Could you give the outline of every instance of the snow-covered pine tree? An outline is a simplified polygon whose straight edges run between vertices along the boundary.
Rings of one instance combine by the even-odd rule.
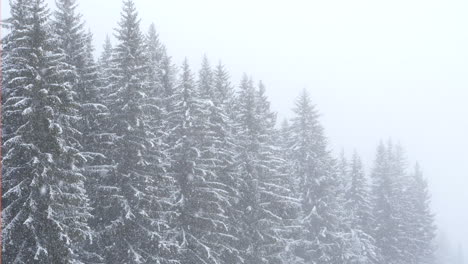
[[[152,131],[154,139],[159,139],[159,144],[165,143],[167,133],[164,130],[167,114],[164,103],[165,101],[163,80],[165,73],[162,64],[164,57],[166,56],[164,47],[160,40],[154,24],[151,24],[145,39],[145,49],[144,54],[146,62],[147,78],[147,84],[152,102],[153,108],[149,115],[152,127]],[[157,149],[166,150],[167,146],[160,145]]]
[[[84,30],[84,23],[76,10],[77,6],[76,0],[56,0],[57,9],[54,13],[54,17],[53,26],[58,48],[62,50],[65,55],[65,60],[72,72],[66,81],[70,83],[74,92],[76,100],[81,104],[80,113],[81,119],[79,123],[79,129],[82,134],[80,142],[86,154],[89,164],[100,164],[96,161],[103,159],[99,146],[103,140],[101,127],[104,117],[108,114],[107,108],[101,103],[102,99],[102,92],[100,91],[98,67],[93,57],[94,48],[92,44],[92,34]]]
[[[8,99],[16,96],[21,97],[21,93],[24,89],[15,89],[16,85],[17,87],[23,84],[17,79],[14,85],[8,83],[12,80],[20,73],[25,74],[26,72],[24,68],[22,71],[16,69],[15,64],[9,64],[10,61],[15,61],[10,59],[19,56],[25,56],[28,54],[22,54],[18,48],[28,43],[21,37],[31,32],[27,32],[28,23],[30,23],[29,10],[30,1],[24,0],[19,0],[10,2],[10,9],[11,17],[5,21],[4,27],[11,32],[2,39],[2,61],[3,65],[2,74],[2,105],[5,105]],[[22,111],[4,111],[2,118],[2,132],[3,142],[13,135],[23,122]]]
[[[187,61],[186,59],[183,64],[180,79],[174,95],[177,101],[173,109],[172,116],[175,127],[171,128],[172,138],[176,140],[171,152],[172,160],[172,173],[177,182],[177,194],[176,207],[179,217],[172,223],[178,230],[177,239],[180,247],[178,256],[181,263],[220,263],[224,252],[230,248],[221,240],[228,235],[228,227],[225,210],[231,205],[225,186],[219,179],[219,175],[216,175],[213,166],[216,162],[211,154],[210,149],[214,144],[209,124],[209,103],[201,98]]]
[[[411,242],[406,234],[409,229],[408,223],[404,221],[408,218],[409,202],[404,192],[407,183],[405,171],[405,162],[402,151],[398,146],[396,152],[392,143],[390,141],[386,146],[381,142],[378,147],[375,161],[371,176],[372,180],[373,210],[374,222],[375,220],[373,235],[376,241],[376,244],[380,251],[384,263],[396,264],[411,263],[412,256],[411,247]]]
[[[171,130],[177,126],[175,120],[177,119],[175,110],[178,99],[176,95],[177,69],[176,65],[173,64],[171,56],[169,56],[164,45],[161,43],[159,51],[162,57],[159,63],[160,78],[161,86],[161,96],[164,112],[166,115],[164,119],[166,125],[166,129],[168,136],[166,139],[166,143],[170,146],[174,145],[177,139],[172,136]]]
[[[373,227],[372,202],[371,190],[363,169],[362,161],[356,151],[355,151],[350,162],[348,175],[349,185],[345,193],[345,206],[347,213],[347,223],[351,231],[351,235],[347,258],[345,263],[379,263],[380,259],[380,254],[378,249],[375,244],[375,240],[372,236]],[[344,170],[348,171],[348,169],[341,168],[342,172]]]
[[[236,122],[236,95],[234,87],[231,85],[230,76],[224,65],[220,61],[217,65],[213,72],[214,97],[212,100],[215,105],[220,108],[227,117],[227,120],[229,124],[228,131],[231,136],[235,138],[237,125]],[[235,141],[234,144],[238,144]]]
[[[342,209],[338,203],[338,189],[340,185],[335,163],[327,149],[327,144],[323,129],[318,120],[318,114],[311,102],[308,94],[305,90],[296,102],[296,106],[294,110],[295,116],[291,121],[289,147],[293,164],[293,175],[298,178],[298,185],[302,207],[298,222],[301,226],[296,235],[297,242],[290,246],[295,258],[290,260],[290,263],[342,263],[342,246],[345,242],[341,233]]]
[[[109,110],[105,104],[105,99],[106,91],[103,85],[99,66],[94,59],[93,35],[88,31],[86,38],[86,47],[84,57],[84,65],[81,69],[77,67],[80,78],[79,86],[85,87],[78,90],[84,93],[77,97],[82,102],[80,127],[82,131],[82,144],[87,156],[87,163],[86,170],[91,173],[103,173],[108,171],[109,159],[103,155],[104,152],[111,143],[111,139],[105,123],[109,115]]]
[[[106,37],[103,46],[102,45],[103,50],[101,54],[98,59],[98,63],[99,67],[102,67],[106,65],[109,65],[112,59],[113,49],[111,40],[108,34]]]
[[[151,24],[147,35],[145,39],[145,50],[144,55],[146,60],[147,82],[147,95],[146,106],[150,107],[146,109],[145,114],[148,125],[148,137],[152,142],[152,147],[149,152],[152,156],[153,163],[158,163],[160,173],[157,179],[157,185],[152,187],[154,192],[158,195],[158,203],[154,203],[165,225],[158,227],[159,231],[164,234],[165,240],[165,248],[171,249],[167,258],[174,262],[178,262],[177,251],[177,240],[176,242],[177,231],[170,224],[171,219],[177,219],[177,209],[175,205],[177,189],[176,179],[171,174],[171,167],[172,163],[171,150],[175,143],[170,131],[172,129],[171,116],[174,113],[168,113],[167,105],[175,105],[175,97],[166,95],[166,89],[171,94],[172,78],[172,67],[167,71],[165,63],[169,63],[164,45],[160,41],[154,24]]]
[[[290,133],[290,124],[288,120],[289,119],[283,119],[278,132],[278,139],[280,143],[281,153],[283,153],[283,159],[286,160],[288,159],[288,152],[289,150],[288,145],[290,141],[289,139]]]
[[[198,82],[198,87],[200,95],[203,99],[211,101],[215,96],[214,92],[215,92],[214,82],[213,77],[213,72],[211,68],[210,64],[206,55],[204,55],[202,61],[201,70],[200,68]]]
[[[239,240],[239,229],[234,217],[238,213],[234,205],[238,199],[239,195],[237,188],[238,182],[238,177],[235,158],[237,149],[236,142],[233,134],[234,124],[234,120],[230,118],[227,111],[229,103],[233,102],[233,93],[229,94],[227,90],[230,89],[227,71],[223,73],[222,79],[214,78],[212,69],[206,56],[203,59],[202,66],[199,72],[198,87],[201,99],[207,103],[208,123],[208,129],[205,136],[204,149],[205,156],[210,162],[207,167],[216,177],[216,181],[221,183],[229,203],[228,207],[224,208],[226,217],[225,223],[228,228],[227,233],[220,237],[218,243],[223,244],[225,248],[223,256],[223,262],[230,263],[235,263],[239,262],[240,255],[236,247]],[[221,98],[221,92],[225,93]]]
[[[167,144],[168,140],[167,139],[168,134],[166,130],[167,114],[164,103],[163,85],[162,81],[163,71],[161,68],[161,64],[164,54],[163,46],[160,41],[154,24],[151,24],[144,43],[144,57],[146,62],[145,69],[147,71],[146,82],[147,91],[145,91],[146,95],[145,104],[147,107],[145,110],[145,115],[149,128],[149,136],[153,143],[152,153],[161,166],[165,171],[170,165],[167,151],[169,147]],[[171,178],[164,174],[163,177],[166,182],[166,187],[172,187]]]
[[[281,141],[277,140],[279,131],[275,129],[276,125],[276,113],[272,111],[266,93],[266,89],[262,81],[260,81],[256,93],[257,114],[259,118],[258,122],[261,128],[259,140],[264,146],[263,151],[260,155],[262,158],[264,168],[270,169],[261,171],[267,186],[266,190],[272,197],[264,196],[271,203],[270,208],[276,215],[281,217],[282,221],[274,228],[282,229],[282,233],[289,231],[285,226],[285,221],[289,221],[296,214],[293,212],[300,208],[300,200],[293,197],[292,192],[293,186],[290,186],[290,172],[284,171],[286,161],[286,157],[282,155],[282,148]]]
[[[104,250],[103,255],[106,263],[169,263],[174,246],[166,236],[167,223],[164,209],[170,202],[165,196],[165,186],[162,179],[165,174],[164,167],[164,161],[157,140],[154,136],[154,128],[151,124],[153,112],[159,108],[154,97],[153,87],[148,86],[147,65],[145,59],[143,36],[140,30],[138,15],[133,1],[125,0],[120,22],[116,32],[117,43],[112,55],[112,77],[110,81],[106,103],[110,111],[109,124],[108,130],[113,134],[113,144],[105,154],[112,160],[114,167],[103,179],[100,187],[101,193],[101,198],[96,211],[96,217],[99,221],[98,231],[102,233],[101,240]]]
[[[153,130],[158,141],[158,147],[160,151],[164,152],[164,162],[167,166],[161,182],[165,187],[163,192],[161,193],[169,203],[164,203],[162,210],[164,213],[164,219],[167,219],[168,225],[164,230],[165,236],[168,244],[172,250],[170,258],[178,263],[181,261],[180,252],[177,239],[178,231],[175,223],[178,219],[178,209],[177,204],[173,204],[177,201],[178,189],[177,180],[174,175],[173,164],[175,163],[174,158],[174,147],[180,139],[175,131],[180,123],[179,121],[181,117],[177,107],[181,99],[177,92],[177,67],[172,63],[172,59],[168,54],[165,46],[160,40],[155,26],[151,24],[145,42],[145,57],[147,58],[148,72],[150,76],[148,84],[156,89],[151,90],[156,95],[158,102],[157,115],[159,119],[153,119]]]
[[[284,119],[280,127],[277,132],[276,140],[278,147],[279,156],[281,159],[281,172],[283,180],[282,185],[291,191],[290,192],[289,197],[295,199],[297,203],[295,207],[289,209],[291,210],[290,214],[295,220],[301,208],[298,190],[299,185],[296,178],[293,174],[293,163],[291,159],[291,151],[289,147],[290,142],[291,128],[288,119]],[[295,215],[295,217],[292,216]]]
[[[91,202],[92,208],[99,200],[99,184],[101,176],[109,170],[108,161],[103,154],[105,146],[107,146],[110,140],[107,133],[104,128],[104,119],[108,114],[108,109],[101,103],[103,95],[100,90],[98,68],[93,56],[94,49],[92,43],[92,33],[84,31],[84,23],[81,18],[81,15],[76,11],[77,5],[76,0],[56,0],[57,9],[54,13],[54,18],[53,25],[57,47],[62,50],[65,55],[64,61],[72,71],[66,80],[71,86],[76,100],[80,106],[79,112],[80,120],[76,123],[81,134],[79,142],[82,147],[84,156],[86,159],[86,164],[83,168],[83,173],[86,178],[85,185]],[[93,254],[87,253],[87,261],[99,261],[100,257]],[[96,245],[90,245],[90,251],[98,252]],[[91,227],[95,227],[94,221],[90,221]],[[93,240],[98,241],[97,237]]]
[[[239,175],[239,188],[240,200],[236,207],[241,213],[237,216],[237,220],[241,226],[241,238],[239,247],[241,250],[244,263],[282,263],[281,252],[284,248],[285,244],[281,235],[283,224],[281,203],[286,202],[288,197],[282,194],[288,192],[287,188],[279,185],[281,175],[279,171],[280,160],[273,143],[273,139],[275,135],[274,126],[274,115],[269,108],[269,103],[264,96],[264,91],[256,90],[252,81],[245,74],[241,82],[236,104],[237,114],[237,133],[239,149],[238,163]]]
[[[298,235],[300,232],[301,226],[299,225],[297,220],[301,211],[301,202],[298,189],[299,185],[297,181],[297,177],[294,177],[293,170],[293,164],[289,147],[290,139],[290,126],[288,120],[284,119],[279,130],[277,131],[276,142],[278,142],[278,156],[281,157],[281,164],[279,170],[282,176],[281,185],[288,189],[287,200],[288,202],[283,205],[282,210],[283,224],[282,237],[286,242],[286,246],[282,253],[283,263],[302,263],[301,259],[297,258],[293,252],[292,248],[297,244],[299,239]]]
[[[436,229],[434,222],[434,216],[431,212],[430,207],[430,197],[427,182],[423,175],[418,163],[416,164],[414,170],[409,179],[409,185],[406,191],[409,198],[411,209],[411,213],[408,224],[410,228],[408,233],[411,240],[411,248],[414,258],[412,263],[425,264],[430,264],[435,263],[435,247],[434,242]]]
[[[348,162],[344,149],[342,149],[340,155],[338,159],[338,174],[342,181],[341,182],[342,186],[341,187],[344,192],[344,193],[349,189],[350,181],[349,183],[350,170]]]
[[[230,119],[234,120],[234,115],[235,111],[233,111],[234,107],[235,99],[235,92],[233,87],[231,84],[229,74],[224,65],[220,61],[216,67],[213,74],[213,81],[215,98],[214,103],[222,105],[224,109],[222,110],[229,115]]]
[[[105,95],[109,94],[110,86],[112,82],[111,80],[113,76],[113,60],[112,62],[113,49],[111,41],[109,36],[107,35],[103,46],[103,50],[98,60],[97,65],[98,65],[99,87],[101,87],[101,92]]]
[[[171,56],[168,55],[165,47],[162,47],[162,53],[163,55],[161,63],[161,71],[162,69],[161,81],[163,92],[162,92],[164,99],[164,104],[168,113],[172,111],[174,107],[175,103],[175,98],[174,96],[175,92],[177,69],[176,65],[173,64]]]
[[[65,61],[65,56],[54,41],[49,22],[49,12],[43,0],[16,0],[11,2],[11,11],[12,17],[8,20],[11,32],[5,38],[3,70],[5,93],[4,114],[9,133],[4,135],[3,180],[2,184],[3,190],[3,240],[3,261],[10,263],[84,263],[80,255],[83,242],[90,237],[92,233],[86,221],[91,217],[89,203],[84,186],[84,177],[77,168],[85,161],[78,142],[78,130],[74,126],[80,105],[75,101],[71,84],[66,81],[72,71]],[[17,117],[20,113],[20,118],[10,123],[8,118]]]
[[[361,159],[356,151],[354,151],[351,161],[349,174],[350,180],[350,185],[348,190],[346,194],[347,200],[352,207],[350,211],[352,212],[353,226],[359,227],[360,229],[365,230],[371,227],[372,215],[372,207],[370,193],[370,189],[367,180],[366,180],[362,162]]]
[[[77,5],[76,0],[56,0],[57,10],[55,10],[52,24],[54,31],[56,40],[58,47],[62,50],[65,55],[65,62],[71,66],[72,71],[67,81],[71,83],[76,91],[78,97],[84,96],[86,93],[80,90],[85,89],[89,87],[82,87],[83,85],[79,84],[82,78],[81,73],[85,70],[86,66],[88,47],[88,36],[84,29],[84,23],[81,18],[81,15],[76,11]]]
[[[148,85],[153,88],[154,92],[161,95],[162,89],[162,81],[163,71],[161,65],[163,59],[164,53],[163,46],[159,39],[159,36],[156,30],[156,27],[154,23],[152,23],[149,28],[148,32],[145,39],[145,56],[147,61],[148,67],[147,66],[148,74]]]
[[[341,201],[339,202],[346,207],[347,198],[346,195],[347,194],[349,190],[351,185],[350,170],[350,165],[345,153],[344,148],[341,151],[339,156],[336,161],[337,165],[338,184],[340,184],[336,187],[338,188],[338,194],[337,198]],[[345,214],[348,215],[348,213]]]
[[[269,139],[265,138],[265,143],[273,143],[267,141],[271,139],[272,135],[267,132],[273,132],[276,124],[276,113],[271,111],[270,107],[270,103],[266,95],[266,90],[265,86],[261,80],[258,85],[258,89],[256,92],[256,111],[260,118],[260,123],[258,124],[260,128],[264,130],[259,132],[264,132],[265,137],[270,137]]]
[[[390,163],[390,176],[393,180],[392,184],[394,189],[393,205],[396,211],[396,218],[398,223],[395,234],[395,246],[398,250],[401,259],[395,258],[394,261],[400,261],[400,263],[417,263],[416,260],[418,257],[412,249],[414,246],[415,242],[412,237],[408,236],[412,231],[413,215],[414,217],[413,207],[408,190],[411,180],[407,172],[407,160],[402,146],[399,144],[394,145],[390,140],[387,145],[388,156]]]
[[[95,156],[101,156],[98,151],[94,156],[90,150],[99,142],[99,130],[100,124],[96,123],[107,111],[104,105],[100,103],[101,97],[98,82],[98,68],[94,60],[93,54],[94,50],[92,43],[92,33],[84,31],[84,23],[81,18],[81,14],[76,11],[77,5],[76,0],[56,0],[57,9],[54,13],[54,17],[53,26],[58,48],[62,50],[65,55],[65,61],[71,69],[70,77],[66,81],[70,83],[75,94],[76,99],[83,108],[79,110],[82,117],[80,124],[80,131],[83,133],[82,142],[84,149],[88,152],[90,160]]]
[[[390,176],[390,163],[387,149],[383,142],[381,142],[377,148],[376,155],[371,175],[372,179],[373,205],[373,213],[375,220],[374,229],[374,236],[376,240],[376,244],[379,248],[382,254],[382,259],[384,263],[399,263],[391,260],[397,260],[398,253],[398,249],[395,245],[394,238],[398,224],[396,216],[397,211],[393,202],[395,195],[393,180]]]
[[[106,238],[103,234],[105,223],[105,212],[101,209],[108,208],[113,201],[108,199],[110,194],[111,186],[116,183],[110,183],[109,174],[113,169],[115,165],[111,151],[114,146],[115,136],[113,129],[113,123],[109,109],[109,100],[108,96],[111,92],[112,85],[116,82],[114,76],[115,70],[113,58],[113,50],[110,38],[106,36],[102,52],[96,64],[97,68],[97,78],[96,82],[99,101],[106,107],[107,111],[101,113],[93,120],[95,125],[99,125],[94,132],[97,137],[96,145],[89,147],[97,148],[104,156],[96,156],[88,162],[88,170],[91,174],[87,181],[87,188],[93,209],[93,218],[88,222],[96,235],[95,239],[88,249],[102,257],[101,263],[107,263],[104,257],[106,253]],[[97,166],[93,171],[93,165]],[[107,168],[103,165],[107,165]]]

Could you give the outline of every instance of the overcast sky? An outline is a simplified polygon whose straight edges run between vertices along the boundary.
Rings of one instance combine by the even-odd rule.
[[[142,28],[145,32],[151,22],[155,22],[161,38],[176,62],[180,63],[186,55],[196,70],[204,53],[214,65],[220,58],[230,71],[235,85],[244,71],[265,83],[273,106],[281,118],[288,117],[295,98],[303,88],[308,89],[322,116],[321,120],[325,127],[332,148],[338,153],[343,147],[349,154],[355,148],[362,154],[369,170],[378,140],[392,138],[405,146],[410,162],[419,161],[429,181],[433,196],[433,205],[440,228],[446,232],[455,244],[462,240],[468,246],[468,120],[468,0],[389,0],[385,1],[367,0],[287,0],[242,0],[232,1],[210,0],[173,0],[167,1],[135,0],[142,19]],[[100,52],[106,34],[112,35],[120,14],[121,4],[120,0],[79,0],[79,8],[95,36],[96,49]],[[8,0],[2,0],[2,18],[8,17]],[[53,8],[55,1],[47,0]]]

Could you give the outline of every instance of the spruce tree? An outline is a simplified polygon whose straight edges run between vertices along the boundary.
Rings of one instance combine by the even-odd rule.
[[[235,92],[233,87],[231,84],[229,74],[224,65],[220,61],[213,72],[214,98],[214,104],[221,105],[225,113],[227,113],[231,120],[234,120],[235,111],[233,111],[235,100]]]
[[[410,234],[412,244],[411,248],[414,258],[413,263],[427,264],[434,263],[435,255],[435,247],[434,243],[435,233],[434,216],[431,212],[430,207],[430,198],[427,181],[424,178],[418,163],[416,164],[414,170],[409,179],[409,185],[406,191],[411,205],[411,215],[409,219],[409,223],[410,229],[408,233]]]
[[[148,78],[148,86],[152,87],[152,91],[158,95],[159,98],[162,91],[162,81],[163,71],[161,65],[163,59],[164,53],[163,46],[156,31],[156,28],[154,24],[151,24],[145,39],[145,56],[147,64]]]
[[[103,46],[103,50],[99,58],[97,63],[98,67],[99,85],[102,95],[106,95],[110,93],[109,89],[112,82],[114,68],[113,70],[113,59],[112,61],[113,49],[112,44],[109,36],[107,35]]]
[[[237,134],[239,149],[238,165],[239,173],[239,191],[240,199],[237,206],[239,213],[237,220],[241,226],[241,241],[239,246],[243,255],[244,263],[282,263],[281,252],[285,245],[281,232],[283,227],[282,208],[281,203],[288,199],[283,193],[289,193],[287,189],[279,184],[281,180],[279,169],[280,161],[272,141],[275,135],[274,126],[274,115],[269,108],[269,103],[264,96],[264,91],[255,89],[251,79],[244,75],[241,83],[236,105],[238,130]]]
[[[349,190],[350,186],[349,178],[350,176],[350,170],[347,158],[344,149],[342,149],[340,155],[338,159],[338,174],[341,179],[342,186],[339,187],[343,189],[343,193],[345,193]]]
[[[42,0],[17,0],[11,2],[12,17],[9,22],[11,32],[5,38],[4,62],[3,67],[5,94],[4,114],[8,127],[8,133],[4,135],[3,180],[3,240],[3,260],[10,263],[84,263],[81,255],[83,242],[93,235],[86,221],[91,217],[89,203],[84,186],[84,178],[79,169],[85,160],[80,148],[77,128],[74,126],[80,105],[75,100],[71,83],[67,81],[72,71],[65,61],[66,55],[58,48],[49,26],[49,11]],[[20,117],[11,123],[10,118]]]
[[[398,232],[395,233],[396,237],[395,241],[396,241],[395,245],[398,249],[401,260],[395,260],[401,263],[417,263],[416,260],[418,258],[413,250],[411,250],[414,244],[413,238],[407,235],[413,231],[411,225],[413,221],[413,206],[408,191],[407,191],[410,184],[410,178],[407,172],[407,159],[403,147],[399,144],[394,145],[390,140],[388,146],[388,154],[390,161],[390,175],[394,180],[393,184],[395,196],[393,201],[394,207],[396,210],[396,216],[398,220]]]
[[[113,139],[112,145],[106,154],[113,163],[113,169],[102,179],[101,194],[101,200],[96,211],[99,222],[98,230],[102,233],[103,256],[106,263],[165,263],[169,261],[174,248],[166,234],[167,224],[165,208],[170,205],[170,201],[165,195],[164,160],[152,127],[153,110],[158,109],[152,88],[148,84],[147,67],[144,54],[143,36],[140,30],[138,15],[133,1],[124,1],[122,16],[116,31],[117,44],[113,51],[112,58],[113,69],[106,102],[110,112],[108,127]]]
[[[199,72],[198,84],[198,88],[200,93],[200,96],[204,99],[212,101],[214,97],[215,99],[215,93],[214,95],[215,90],[213,78],[213,72],[209,63],[207,56],[205,55],[203,58],[201,68]]]
[[[177,139],[171,152],[172,160],[172,172],[177,182],[177,196],[176,205],[178,216],[174,223],[178,231],[177,239],[179,243],[179,258],[181,263],[219,263],[225,251],[230,250],[222,238],[228,238],[228,227],[225,210],[230,207],[230,200],[227,194],[226,187],[221,181],[214,168],[217,162],[217,158],[212,151],[217,145],[209,124],[209,104],[201,98],[186,59],[183,64],[179,84],[176,89],[177,103],[174,108],[174,121],[176,125],[172,130],[173,138]]]
[[[176,66],[172,61],[172,57],[168,55],[165,46],[161,44],[160,49],[158,53],[160,52],[162,57],[159,63],[160,78],[161,88],[160,97],[162,101],[163,108],[163,113],[166,113],[164,118],[166,126],[166,130],[168,135],[166,142],[169,146],[174,146],[176,139],[171,132],[172,129],[177,126],[176,122],[175,122],[177,114],[175,110],[178,98],[176,97],[177,75],[178,70]]]
[[[382,253],[383,261],[386,263],[395,263],[391,260],[397,255],[398,249],[395,248],[393,236],[397,227],[396,210],[392,201],[395,195],[394,193],[392,179],[389,174],[389,160],[387,151],[383,142],[380,142],[379,146],[378,146],[371,176],[372,176],[373,191],[374,199],[373,212],[375,219],[375,225],[374,235],[376,242]]]
[[[95,61],[93,56],[94,48],[92,43],[93,39],[92,34],[84,30],[84,23],[81,19],[81,15],[76,12],[77,5],[76,0],[56,0],[57,9],[54,13],[54,18],[53,25],[57,47],[62,50],[65,56],[64,62],[67,64],[71,71],[66,81],[71,85],[75,98],[79,103],[81,108],[79,109],[80,119],[78,123],[79,129],[82,134],[80,142],[86,152],[88,160],[90,164],[99,164],[94,160],[103,158],[98,147],[102,140],[103,142],[101,126],[103,122],[103,117],[107,115],[107,109],[102,103],[102,92],[100,91],[98,66]]]
[[[297,242],[290,247],[295,258],[290,261],[293,263],[342,263],[342,249],[340,245],[344,244],[341,228],[341,208],[338,203],[338,188],[340,184],[335,166],[335,162],[327,149],[327,144],[322,127],[318,120],[318,114],[311,102],[308,94],[305,90],[298,99],[294,110],[295,116],[292,120],[290,130],[290,140],[289,147],[293,164],[293,171],[299,185],[297,189],[300,193],[302,206],[298,222],[301,227],[296,235]]]
[[[348,249],[349,254],[346,263],[375,263],[380,261],[380,254],[372,234],[373,221],[371,191],[363,169],[362,162],[356,151],[354,152],[349,167],[348,181],[349,185],[345,193],[345,199],[344,201],[347,213],[347,219],[351,235],[350,239],[351,243]]]
[[[110,140],[104,128],[104,118],[108,115],[108,110],[102,103],[102,93],[99,83],[98,67],[94,60],[93,54],[94,50],[92,43],[92,33],[84,31],[84,24],[79,13],[76,12],[77,4],[75,0],[56,0],[57,9],[54,13],[54,18],[53,25],[57,47],[61,49],[65,56],[64,61],[72,71],[66,80],[71,86],[75,99],[80,104],[79,114],[80,120],[76,123],[81,134],[79,142],[82,147],[86,163],[83,169],[83,174],[86,178],[85,185],[90,199],[92,207],[98,207],[94,204],[99,201],[100,192],[99,187],[101,176],[109,170],[108,161],[103,153]],[[97,250],[96,244],[99,239],[96,236],[93,240],[95,245],[89,245],[89,251],[94,251],[94,254],[86,253],[87,257],[87,261],[100,261],[99,250]],[[96,219],[92,219],[90,223],[93,230],[96,225]]]
[[[266,190],[270,193],[271,197],[264,196],[272,205],[270,209],[277,215],[281,217],[281,221],[274,227],[283,232],[287,231],[284,225],[286,221],[291,219],[294,210],[300,206],[299,200],[295,199],[291,194],[292,188],[288,183],[290,176],[288,172],[283,171],[286,161],[282,155],[281,145],[281,141],[277,140],[279,132],[276,128],[276,121],[277,117],[276,113],[271,110],[270,103],[266,94],[266,88],[262,81],[259,81],[256,93],[256,110],[258,119],[258,123],[260,127],[259,141],[262,145],[262,151],[260,155],[262,159],[262,166],[271,169],[262,171],[262,175],[267,186]]]
[[[237,188],[238,175],[236,169],[236,141],[233,134],[233,129],[234,123],[226,111],[226,104],[234,100],[226,94],[224,98],[220,98],[217,94],[220,82],[216,83],[207,57],[205,55],[199,72],[198,87],[200,97],[207,105],[207,129],[205,134],[204,149],[204,156],[209,160],[208,169],[215,175],[215,179],[222,187],[224,193],[230,204],[223,210],[226,217],[225,223],[228,228],[227,233],[217,242],[225,246],[223,257],[223,262],[239,262],[239,253],[234,245],[238,240],[239,229],[234,221],[236,212],[234,205],[239,195]],[[224,79],[224,86],[229,84],[228,79]],[[229,89],[225,86],[224,89]]]
[[[286,244],[281,254],[282,255],[283,263],[303,263],[302,259],[294,255],[293,249],[299,242],[300,239],[298,235],[301,231],[301,227],[297,221],[301,212],[301,202],[298,189],[300,186],[297,181],[297,177],[294,176],[294,170],[291,152],[289,148],[290,140],[290,125],[287,119],[284,119],[279,130],[277,132],[276,140],[278,142],[278,155],[281,159],[280,172],[282,179],[280,184],[289,190],[286,198],[284,199],[286,202],[283,206],[283,225],[282,236]]]
[[[407,220],[409,211],[409,202],[404,191],[406,187],[405,160],[400,146],[394,149],[394,145],[390,142],[386,146],[381,142],[378,147],[375,161],[371,176],[373,183],[373,213],[375,221],[374,228],[374,236],[376,243],[381,253],[383,262],[399,264],[406,263],[411,263],[412,256],[411,247],[411,242],[406,234],[409,229]]]

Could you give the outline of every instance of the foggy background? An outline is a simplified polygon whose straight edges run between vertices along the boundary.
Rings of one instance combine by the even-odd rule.
[[[257,80],[264,80],[274,110],[279,113],[279,121],[289,116],[296,97],[303,88],[308,89],[314,102],[322,115],[321,119],[333,150],[338,154],[343,148],[349,155],[355,148],[363,156],[367,171],[371,168],[376,147],[380,139],[386,140],[390,137],[404,146],[410,162],[419,161],[429,182],[433,198],[433,206],[439,228],[446,234],[455,248],[458,243],[464,243],[467,256],[468,234],[468,174],[468,74],[468,2],[461,0],[395,0],[391,1],[355,0],[300,1],[248,0],[227,1],[213,0],[173,0],[169,1],[135,0],[142,22],[142,29],[145,33],[150,23],[155,23],[161,39],[178,65],[186,55],[191,65],[198,70],[203,54],[207,55],[213,66],[221,59],[231,73],[232,83],[236,86],[244,71]],[[106,33],[112,36],[120,16],[121,0],[79,0],[79,9],[95,37],[96,54],[100,54]],[[1,18],[9,17],[8,0],[1,0]],[[55,5],[53,0],[47,0],[52,9]]]

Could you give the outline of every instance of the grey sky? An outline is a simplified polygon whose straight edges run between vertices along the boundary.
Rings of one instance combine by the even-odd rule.
[[[391,137],[405,146],[411,163],[418,159],[430,181],[434,206],[441,229],[446,231],[455,243],[462,240],[468,246],[468,193],[466,189],[468,182],[468,102],[468,2],[461,0],[394,0],[390,1],[354,0],[301,1],[297,0],[243,0],[231,1],[209,0],[173,0],[169,1],[135,0],[142,19],[142,28],[145,32],[149,24],[155,22],[161,38],[176,62],[180,63],[186,55],[196,70],[205,52],[214,65],[220,58],[229,69],[235,85],[244,71],[265,83],[274,109],[283,117],[289,116],[295,98],[303,88],[307,88],[322,114],[322,120],[333,149],[338,151],[343,147],[349,154],[355,147],[363,156],[369,169],[379,139]],[[100,51],[106,34],[112,34],[119,18],[121,4],[120,0],[79,0],[79,8],[95,36],[96,47]],[[2,18],[8,15],[7,0],[2,0]],[[52,8],[54,0],[48,0]]]

